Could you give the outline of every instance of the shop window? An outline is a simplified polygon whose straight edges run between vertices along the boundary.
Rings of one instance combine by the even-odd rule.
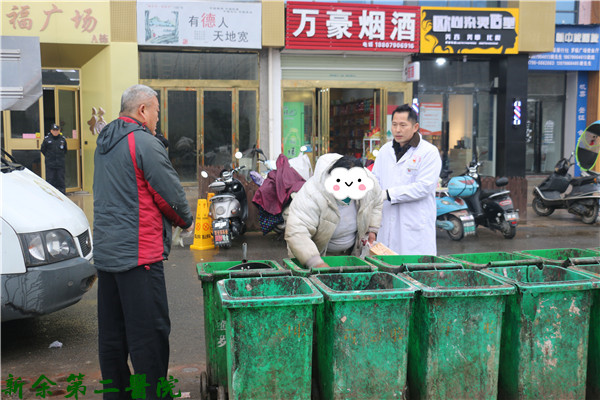
[[[79,75],[79,71],[74,69],[69,69],[65,70],[61,69],[42,69],[42,83],[45,85],[73,85],[78,86],[80,82]]]
[[[575,0],[562,0],[556,2],[556,15],[555,22],[557,25],[566,24],[578,24],[578,12],[579,2]]]
[[[288,90],[284,92],[283,101],[283,145],[284,155],[290,158],[296,157],[300,152],[300,148],[303,144],[311,148],[311,139],[313,135],[313,113],[314,91],[310,90]]]
[[[207,80],[258,80],[258,53],[213,53],[169,52],[142,52],[140,54],[140,79],[184,79]]]
[[[40,122],[39,103],[35,102],[24,111],[11,111],[10,115],[11,125],[11,138],[16,139],[22,139],[34,137],[36,133],[40,132]]]
[[[564,139],[564,113],[566,97],[566,75],[562,72],[541,72],[539,73],[529,73],[528,80],[527,125],[526,136],[526,172],[531,174],[551,172],[562,154],[562,146]]]

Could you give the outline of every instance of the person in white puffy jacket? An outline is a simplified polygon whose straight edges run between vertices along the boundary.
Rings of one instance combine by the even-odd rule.
[[[419,132],[418,115],[409,105],[405,104],[396,108],[392,114],[392,132],[394,139],[381,147],[374,164],[373,173],[377,178],[383,191],[384,199],[382,224],[377,240],[400,255],[437,255],[435,226],[436,214],[435,192],[442,164],[438,149],[433,145],[422,138]]]
[[[327,267],[321,257],[325,255],[360,255],[363,246],[367,241],[372,244],[376,239],[381,222],[383,198],[382,191],[374,175],[363,167],[358,159],[329,152],[318,159],[313,176],[306,182],[290,204],[286,225],[285,237],[290,257],[296,257],[300,263],[308,268]]]

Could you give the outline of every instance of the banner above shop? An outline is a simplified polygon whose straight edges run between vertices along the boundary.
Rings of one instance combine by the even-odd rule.
[[[557,25],[555,29],[555,43],[553,52],[545,53],[531,56],[529,60],[529,70],[561,70],[584,71],[598,71],[600,68],[600,26],[576,25],[578,26]]]
[[[262,45],[261,38],[262,15],[260,3],[213,2],[203,1],[187,2],[157,1],[137,0],[137,30],[138,44],[143,45],[230,48],[260,49]]]
[[[333,50],[349,51],[392,52],[419,53],[419,7],[382,5],[335,3],[296,2],[288,1],[286,13],[286,49]]]
[[[96,2],[90,1],[86,2],[64,1],[2,1],[2,22],[0,23],[2,36],[32,36],[39,37],[39,43],[92,44],[108,44],[110,40],[110,7],[109,2]]]
[[[421,7],[421,53],[472,54],[518,54],[518,9],[506,8],[443,8]]]

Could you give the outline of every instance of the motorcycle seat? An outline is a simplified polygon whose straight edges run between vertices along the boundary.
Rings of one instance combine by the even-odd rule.
[[[489,197],[492,196],[492,195],[500,192],[504,190],[494,189],[482,189],[480,193],[480,199],[484,199]]]
[[[577,177],[572,179],[570,183],[574,186],[582,186],[588,184],[592,184],[596,178],[595,176],[580,176],[582,177]]]

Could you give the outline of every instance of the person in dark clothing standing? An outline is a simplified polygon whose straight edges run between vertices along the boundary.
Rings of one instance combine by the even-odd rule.
[[[66,194],[65,177],[65,157],[67,150],[67,144],[66,140],[60,132],[60,127],[56,124],[52,124],[50,131],[44,139],[41,146],[41,152],[45,157],[46,181],[52,185],[57,189],[64,194]]]
[[[98,312],[99,358],[104,388],[104,399],[123,399],[132,397],[131,387],[143,376],[146,399],[171,398],[171,383],[167,377],[169,354],[170,323],[163,263],[170,251],[172,226],[178,226],[188,231],[193,230],[193,217],[177,174],[170,162],[165,147],[155,135],[159,106],[156,91],[144,85],[135,85],[125,90],[122,96],[120,117],[107,125],[98,136],[94,162],[94,264],[98,271]],[[128,364],[128,356],[135,372],[133,376]]]

